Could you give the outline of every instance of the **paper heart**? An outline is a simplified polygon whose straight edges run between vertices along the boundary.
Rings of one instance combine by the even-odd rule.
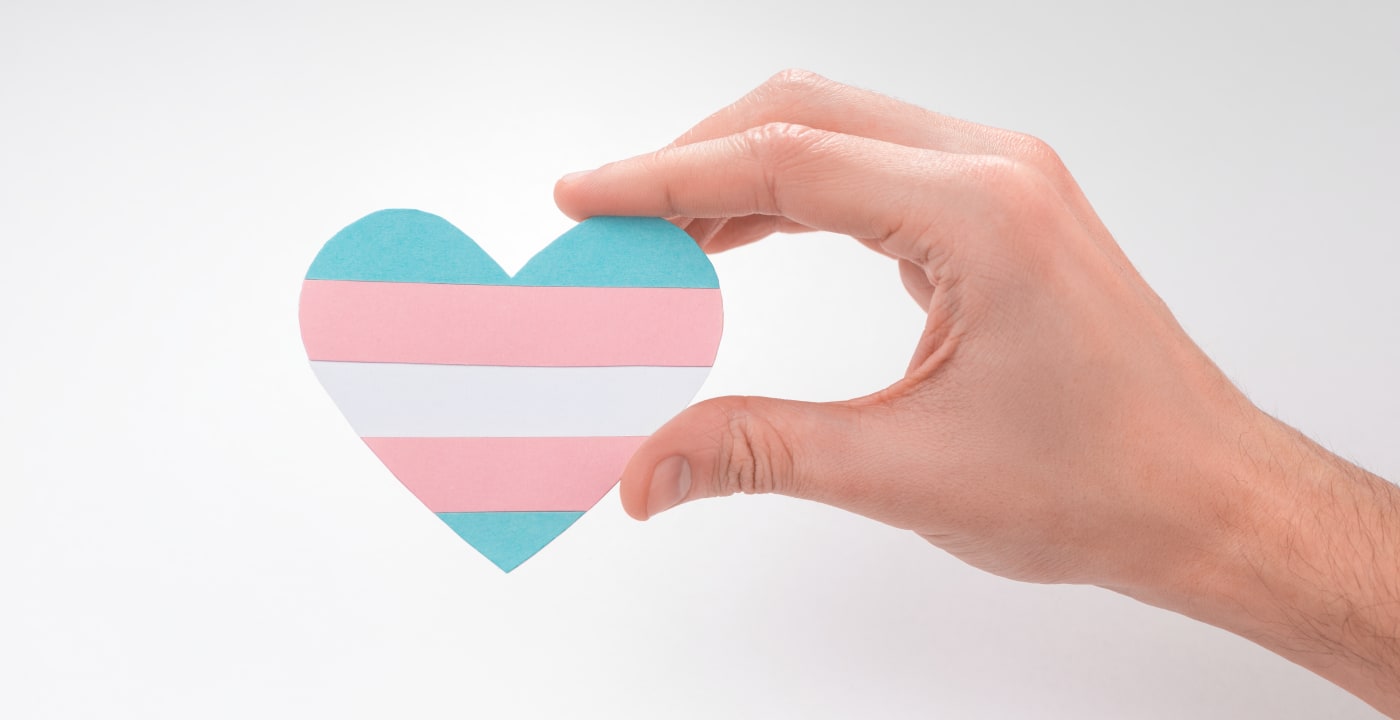
[[[558,536],[609,491],[642,440],[691,401],[713,364],[722,328],[721,296],[712,264],[686,233],[659,218],[599,217],[582,222],[541,251],[514,278],[506,274],[475,242],[441,217],[414,210],[384,210],[349,225],[325,244],[309,269],[299,302],[302,337],[315,374],[360,437],[402,483],[461,537],[508,573]]]

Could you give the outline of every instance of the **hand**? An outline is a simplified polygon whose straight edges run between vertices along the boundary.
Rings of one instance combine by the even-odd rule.
[[[918,533],[978,567],[1013,578],[1043,582],[1129,583],[1192,560],[1162,552],[1164,538],[1182,549],[1222,531],[1215,482],[1182,483],[1218,439],[1250,432],[1259,415],[1195,346],[1127,261],[1050,148],[1029,137],[966,123],[804,74],[782,75],[701,123],[669,148],[564,180],[557,189],[558,204],[570,215],[649,214],[678,217],[708,252],[734,248],[778,230],[822,229],[846,234],[897,260],[904,286],[929,316],[906,376],[874,396],[831,405],[726,397],[696,405],[659,431],[639,450],[622,478],[624,505],[641,519],[684,501],[742,492],[775,492],[827,502]]]
[[[1357,668],[1318,668],[1270,621],[1312,601],[1301,597],[1267,611],[1239,598],[1259,589],[1260,579],[1298,573],[1271,551],[1272,543],[1318,541],[1296,518],[1339,489],[1368,499],[1353,516],[1366,525],[1400,521],[1393,486],[1337,460],[1254,407],[1202,353],[1128,261],[1053,151],[1035,138],[961,121],[803,73],[789,71],[711,116],[665,149],[561,179],[555,199],[568,215],[660,215],[675,219],[709,252],[732,249],[779,231],[825,230],[842,233],[897,261],[903,285],[929,316],[906,375],[875,395],[826,405],[736,396],[697,403],[655,433],[632,458],[621,480],[624,507],[643,520],[682,502],[736,493],[774,492],[828,503],[916,533],[977,567],[1020,581],[1094,583],[1228,627],[1302,662],[1395,713],[1400,689]],[[1356,599],[1375,602],[1394,587],[1400,536],[1392,524],[1361,562]],[[1375,631],[1394,640],[1399,614],[1392,608]],[[1370,663],[1386,657],[1400,673],[1400,647],[1393,656],[1366,650]],[[1306,552],[1305,563],[1329,554],[1325,539]],[[1392,552],[1389,565],[1376,572],[1376,550]]]

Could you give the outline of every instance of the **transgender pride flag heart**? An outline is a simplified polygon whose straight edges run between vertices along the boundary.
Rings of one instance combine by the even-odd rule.
[[[686,233],[658,218],[599,217],[584,221],[537,254],[514,278],[506,274],[475,242],[442,218],[414,210],[384,210],[365,217],[336,234],[317,255],[303,285],[300,308],[301,332],[314,372],[359,436],[401,482],[460,536],[508,573],[559,535],[608,492],[643,439],[691,401],[713,364],[722,328],[722,302],[713,266]]]

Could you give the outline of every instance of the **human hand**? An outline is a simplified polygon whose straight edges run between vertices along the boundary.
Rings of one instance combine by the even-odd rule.
[[[805,74],[788,72],[699,124],[669,148],[565,180],[557,188],[557,201],[569,215],[650,214],[677,217],[708,252],[734,248],[778,230],[822,229],[846,234],[897,260],[905,287],[929,316],[906,376],[873,397],[819,405],[757,398],[722,398],[698,404],[658,431],[636,454],[622,478],[622,500],[630,514],[643,519],[682,501],[745,492],[774,492],[826,502],[917,533],[978,567],[1025,581],[1121,584],[1189,560],[1162,552],[1164,538],[1181,537],[1171,547],[1189,546],[1219,531],[1213,482],[1182,482],[1201,452],[1257,423],[1256,413],[1195,346],[1129,264],[1051,149],[1030,137],[963,122]]]
[[[828,503],[919,534],[974,566],[1020,581],[1094,583],[1222,625],[1270,646],[1269,632],[1232,614],[1245,604],[1235,598],[1269,558],[1267,545],[1297,531],[1297,506],[1313,501],[1319,475],[1343,473],[1359,488],[1385,494],[1388,483],[1339,469],[1338,461],[1254,407],[1194,344],[1128,261],[1052,149],[1034,138],[950,118],[805,73],[789,71],[703,121],[666,149],[561,179],[555,199],[568,215],[659,215],[674,218],[710,253],[735,248],[777,231],[825,230],[845,234],[897,261],[903,285],[929,316],[906,375],[878,394],[843,402],[818,404],[749,397],[718,398],[692,406],[654,434],[633,457],[621,478],[623,504],[631,515],[645,519],[681,502],[736,493],[774,492]],[[1364,695],[1362,681],[1343,671],[1322,673]]]

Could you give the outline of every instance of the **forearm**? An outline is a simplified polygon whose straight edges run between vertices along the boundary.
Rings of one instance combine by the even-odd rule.
[[[1400,717],[1400,488],[1333,455],[1287,426],[1265,417],[1256,430],[1241,437],[1232,457],[1215,464],[1225,501],[1219,506],[1221,531],[1199,557],[1163,586],[1129,594],[1237,633],[1338,684],[1389,715]]]

